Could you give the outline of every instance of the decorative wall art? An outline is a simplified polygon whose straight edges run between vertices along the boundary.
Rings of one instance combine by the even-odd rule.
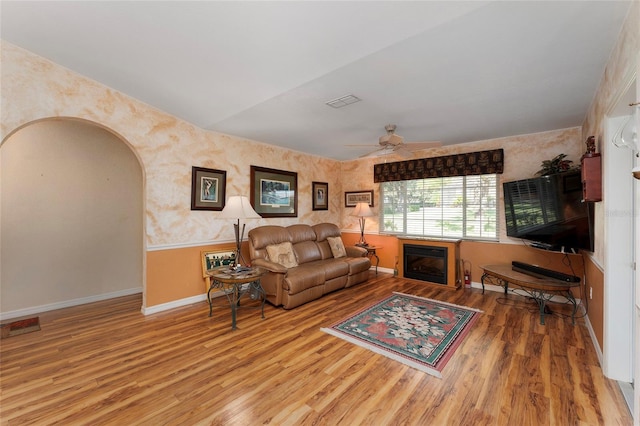
[[[369,206],[372,207],[374,206],[374,190],[366,190],[368,191],[345,192],[345,207],[355,207],[357,203],[362,202],[368,203]]]
[[[328,183],[324,182],[317,182],[313,181],[312,184],[312,210],[328,210]]]
[[[251,189],[250,200],[253,208],[262,217],[297,217],[297,173],[260,167],[251,165]]]
[[[192,180],[191,203],[191,210],[204,210],[219,211],[223,209],[225,205],[226,171],[197,167],[192,167]]]

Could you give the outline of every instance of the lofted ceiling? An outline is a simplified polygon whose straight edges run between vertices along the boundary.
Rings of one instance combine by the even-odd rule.
[[[387,123],[397,124],[397,132],[409,142],[440,140],[444,145],[578,126],[582,124],[630,5],[630,1],[334,1],[179,2],[155,1],[130,2],[94,1],[1,1],[1,38],[204,129],[229,134],[339,160],[354,159],[375,149]],[[351,94],[362,100],[340,108],[331,108],[326,102]]]

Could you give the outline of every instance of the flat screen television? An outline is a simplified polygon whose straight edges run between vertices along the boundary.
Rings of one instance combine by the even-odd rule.
[[[582,202],[582,183],[580,171],[574,171],[503,183],[506,224],[506,232],[508,236],[531,241],[533,247],[557,251],[576,252],[580,249],[594,251],[593,202]]]

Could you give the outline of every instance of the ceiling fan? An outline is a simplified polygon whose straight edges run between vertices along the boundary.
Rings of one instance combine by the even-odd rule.
[[[379,148],[376,150],[364,155],[360,156],[360,158],[369,157],[375,157],[393,154],[399,155],[404,158],[408,158],[412,157],[412,152],[434,147],[438,147],[442,144],[436,141],[428,142],[419,142],[405,143],[403,137],[395,133],[396,125],[392,124],[389,124],[384,127],[387,133],[379,138]]]

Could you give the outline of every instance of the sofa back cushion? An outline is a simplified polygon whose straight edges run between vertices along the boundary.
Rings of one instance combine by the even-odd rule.
[[[254,228],[248,232],[249,241],[250,255],[251,259],[264,259],[268,258],[268,254],[266,250],[266,246],[278,244],[285,242],[291,242],[291,235],[285,227],[279,226],[270,225]]]
[[[316,242],[321,253],[323,259],[333,258],[334,256],[328,241],[327,238],[330,237],[341,237],[341,232],[337,225],[330,223],[321,223],[315,225],[312,227],[316,235]]]
[[[293,245],[293,249],[299,264],[303,264],[309,262],[322,259],[322,255],[316,243],[316,234],[311,226],[303,224],[298,224],[287,227],[287,228],[291,237],[291,241]]]
[[[312,227],[308,225],[304,224],[294,224],[296,225],[291,225],[286,228],[290,235],[290,239],[291,243],[295,245],[295,244],[306,241],[316,241],[316,235]]]

